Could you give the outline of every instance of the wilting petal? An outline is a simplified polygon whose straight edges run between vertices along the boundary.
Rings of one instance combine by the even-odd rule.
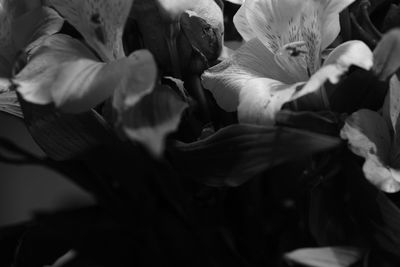
[[[369,181],[380,189],[386,192],[396,192],[400,190],[400,175],[397,171],[388,167],[391,159],[390,156],[392,144],[388,125],[384,119],[376,112],[364,109],[354,113],[347,119],[345,124],[341,131],[341,138],[348,140],[349,148],[356,154],[365,158],[366,160],[363,167],[364,174]]]
[[[297,98],[304,95],[318,91],[325,82],[329,81],[334,84],[338,83],[342,75],[345,74],[352,65],[368,70],[372,67],[373,61],[373,55],[370,49],[361,41],[349,41],[340,45],[333,50],[324,63],[324,66],[311,76],[310,79],[303,88],[296,93],[295,97]],[[329,107],[329,100],[326,93],[323,88],[319,93],[322,94],[325,104]]]
[[[122,107],[119,107],[119,122],[126,135],[133,141],[137,141],[145,145],[154,156],[161,156],[164,149],[164,144],[166,135],[176,130],[179,124],[183,110],[188,106],[169,86],[162,85],[155,88],[154,91],[137,101],[125,101]]]
[[[295,263],[300,264],[311,267],[349,267],[356,262],[362,258],[362,250],[358,248],[348,247],[321,247],[319,248],[304,248],[293,251],[285,254],[285,258],[290,261]]]
[[[106,62],[115,59],[123,57],[124,53],[122,41],[123,30],[133,2],[135,0],[116,0],[112,1],[106,0],[48,0],[51,5],[70,23],[82,34],[87,41]]]
[[[147,88],[139,83],[154,84],[154,80],[156,76],[156,66],[152,55],[147,51],[143,50],[137,51],[128,57],[108,63],[99,62],[94,54],[80,42],[68,36],[59,34],[51,36],[44,41],[42,45],[33,51],[29,62],[25,68],[15,77],[14,81],[18,86],[18,90],[26,101],[38,104],[45,104],[53,102],[62,109],[69,112],[81,112],[91,108],[113,95],[114,89],[120,86],[137,86],[140,88]]]
[[[378,75],[381,80],[386,80],[397,71],[400,67],[400,29],[394,29],[387,33],[383,37],[374,51],[374,72]]]
[[[232,57],[209,69],[203,74],[202,79],[204,87],[212,92],[218,104],[224,109],[229,112],[235,111],[239,104],[239,95],[242,89],[246,86],[247,82],[253,79],[268,77],[270,81],[275,80],[288,84],[294,83],[294,79],[277,64],[274,59],[274,55],[257,39],[252,39],[236,51]]]
[[[256,38],[256,35],[249,24],[249,23],[247,19],[246,12],[247,7],[244,5],[242,5],[234,16],[233,19],[234,24],[236,28],[242,37],[245,41],[248,41],[254,38]]]
[[[241,8],[245,9],[248,24],[256,35],[271,52],[276,53],[286,44],[291,43],[296,41],[300,41],[300,34],[299,30],[300,20],[300,15],[303,9],[304,5],[307,1],[291,0],[254,0],[250,1],[245,1]]]

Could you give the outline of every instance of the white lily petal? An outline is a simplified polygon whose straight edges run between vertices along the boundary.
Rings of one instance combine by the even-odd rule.
[[[309,1],[289,0],[253,0],[251,1],[245,1],[241,8],[244,8],[246,12],[246,17],[249,25],[256,35],[269,50],[274,53],[278,52],[280,48],[289,43],[300,41],[300,34],[299,30],[300,20],[300,15],[306,2]]]
[[[335,48],[328,56],[324,63],[325,66],[331,64],[337,64],[344,68],[348,68],[353,65],[362,68],[366,70],[370,70],[373,65],[373,53],[365,43],[357,40],[354,40],[343,43]]]
[[[392,144],[388,126],[383,117],[374,111],[363,109],[352,114],[347,120],[340,134],[343,139],[348,140],[349,146],[353,153],[363,157],[366,159],[363,168],[364,173],[367,179],[379,189],[389,193],[400,191],[400,176],[398,171],[388,166],[391,160],[390,156]]]
[[[248,41],[254,38],[256,38],[256,35],[249,24],[249,23],[247,19],[246,11],[247,7],[244,5],[242,5],[234,16],[233,19],[234,24],[236,28],[242,37],[245,41]]]
[[[293,262],[307,266],[312,267],[349,267],[356,262],[361,259],[362,255],[362,250],[358,248],[350,247],[321,247],[317,248],[306,248],[298,249],[289,253],[285,253],[285,258]]]
[[[291,101],[294,93],[302,83],[290,84],[285,84],[279,81],[266,78],[257,78],[253,79],[249,79],[245,84],[239,95],[238,118],[240,123],[247,123],[261,125],[274,125],[276,114],[280,111],[283,105],[287,102]]]
[[[157,0],[164,12],[171,16],[173,18],[178,16],[186,10],[190,8],[195,4],[196,0]]]
[[[123,58],[109,63],[103,63],[98,61],[91,51],[78,41],[68,36],[59,34],[48,37],[41,46],[35,50],[27,65],[15,78],[15,82],[18,86],[18,90],[26,101],[38,104],[45,104],[53,102],[60,108],[69,112],[81,112],[92,108],[112,95],[115,88],[122,85],[137,86],[145,91],[148,87],[140,83],[153,84],[156,76],[156,67],[155,62],[151,54],[145,50],[137,51],[127,58]]]
[[[122,41],[123,30],[131,8],[133,0],[52,0],[47,1],[70,23],[82,34],[87,41],[105,61],[109,61],[121,58],[125,55],[124,53]]]
[[[236,51],[232,57],[209,69],[203,74],[202,79],[204,87],[212,92],[218,104],[224,109],[229,112],[235,111],[239,104],[239,95],[241,91],[251,79],[254,79],[267,77],[271,80],[276,80],[286,84],[292,84],[296,81],[276,63],[274,59],[274,55],[257,39],[252,39]],[[264,89],[268,91],[269,88]]]
[[[388,163],[391,146],[391,138],[388,126],[383,118],[377,113],[373,111],[365,109],[363,109],[354,113],[348,117],[345,124],[342,129],[340,134],[342,139],[348,140],[350,149],[356,154],[365,158],[370,154],[376,155],[383,163]]]
[[[321,49],[323,50],[329,46],[336,38],[340,32],[339,13],[354,2],[356,0],[322,0],[323,5],[325,5],[324,11],[321,15],[322,23],[321,31],[322,37]]]
[[[170,133],[176,130],[180,122],[182,112],[183,112],[187,105],[172,89],[167,86],[158,86],[149,94],[145,96],[135,103],[129,103],[125,102],[123,106],[119,111],[119,119],[123,130],[130,140],[134,141],[138,141],[143,144],[153,155],[157,157],[161,156],[164,149],[166,136]]]

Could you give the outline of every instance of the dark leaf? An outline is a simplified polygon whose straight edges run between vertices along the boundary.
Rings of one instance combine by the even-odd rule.
[[[329,96],[331,110],[335,112],[344,113],[352,113],[360,109],[365,108],[373,110],[377,110],[382,107],[385,96],[388,89],[388,83],[379,81],[377,77],[371,72],[359,69],[357,69],[336,86],[327,87],[328,96]]]
[[[112,134],[111,130],[102,117],[92,110],[87,112],[76,115],[62,113],[55,109],[54,105],[38,105],[26,102],[21,97],[19,98],[24,115],[24,119],[29,131],[36,142],[51,159],[58,160],[67,160],[72,159],[100,145],[110,141]]]
[[[213,186],[238,186],[265,170],[285,162],[299,158],[305,157],[324,150],[331,149],[341,144],[339,139],[305,131],[281,127],[262,127],[247,125],[234,125],[225,128],[208,138],[203,140],[188,144],[176,142],[170,148],[171,156],[176,168],[185,176],[190,177],[205,184]]]
[[[349,184],[350,194],[350,202],[352,205],[352,211],[355,219],[363,231],[365,236],[372,241],[374,245],[380,249],[398,256],[400,256],[400,210],[383,192],[367,181],[363,174],[361,167],[356,164],[353,160],[347,160],[347,165],[346,178]]]

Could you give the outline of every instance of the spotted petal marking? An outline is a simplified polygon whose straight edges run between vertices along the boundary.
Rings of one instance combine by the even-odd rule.
[[[120,58],[125,56],[123,48],[122,39],[123,30],[133,2],[133,0],[49,0],[49,2],[61,15],[81,33],[92,48],[96,50],[103,60],[108,61]]]

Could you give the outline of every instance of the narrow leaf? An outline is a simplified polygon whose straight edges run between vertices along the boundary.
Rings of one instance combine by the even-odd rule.
[[[170,151],[175,167],[179,170],[181,174],[205,184],[213,186],[238,186],[264,171],[277,165],[283,163],[308,156],[326,150],[331,149],[341,144],[339,139],[306,131],[282,127],[263,127],[248,125],[233,125],[222,129],[213,135],[203,140],[188,144],[177,142],[170,146]]]

